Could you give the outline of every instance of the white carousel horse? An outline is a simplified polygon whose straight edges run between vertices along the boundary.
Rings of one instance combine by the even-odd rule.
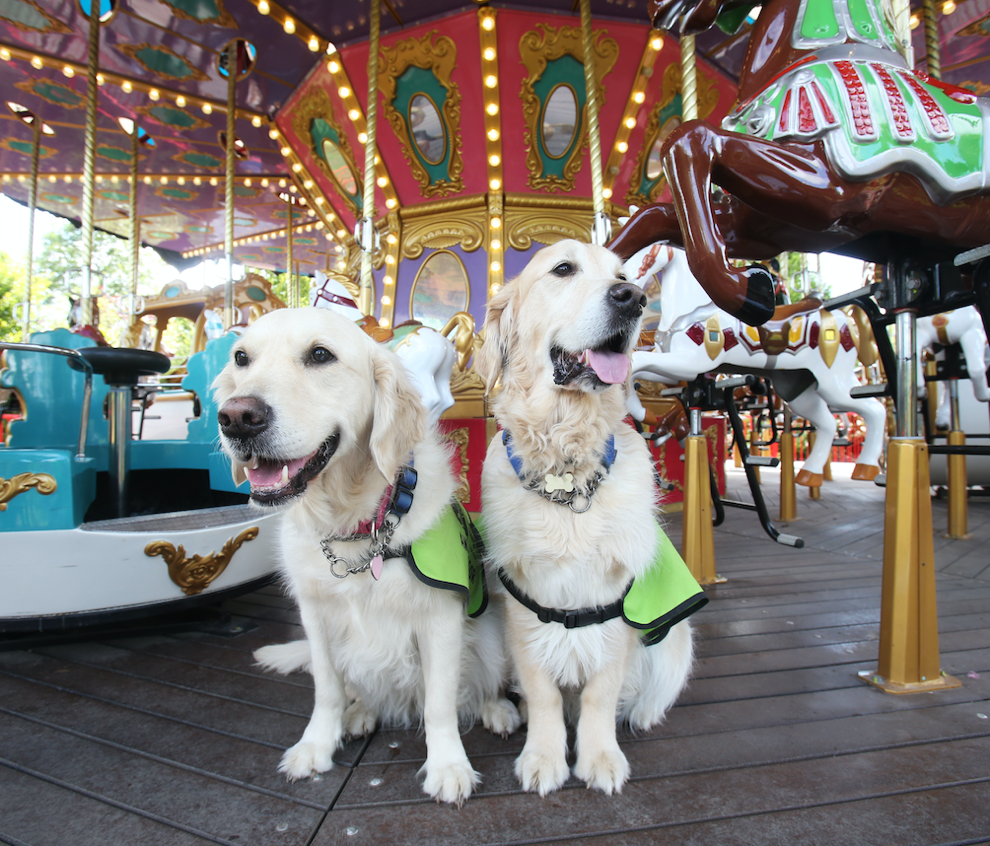
[[[922,368],[923,351],[939,344],[945,346],[956,343],[960,344],[975,398],[981,402],[990,402],[990,386],[988,386],[986,361],[987,341],[981,316],[973,305],[952,311],[917,319],[916,339],[918,370],[918,384],[921,389],[925,384]],[[939,390],[939,402],[936,422],[940,427],[949,425],[949,415],[948,392]]]
[[[866,439],[852,478],[870,480],[878,474],[886,422],[885,407],[875,398],[852,399],[849,390],[859,384],[854,373],[857,361],[856,336],[843,312],[822,310],[820,300],[812,299],[778,308],[775,317],[759,328],[749,326],[718,308],[690,272],[684,252],[666,245],[656,250],[654,244],[637,252],[625,264],[627,278],[645,287],[650,275],[663,271],[660,289],[660,318],[652,351],[634,351],[632,361],[632,379],[672,383],[693,379],[706,372],[751,373],[770,378],[778,395],[790,406],[794,414],[812,422],[820,433],[797,478],[798,484],[820,486],[837,427],[831,409],[858,413],[866,423]],[[641,421],[644,410],[633,394],[630,398],[630,412]]]
[[[438,331],[423,325],[397,326],[393,333],[386,332],[380,335],[376,325],[370,332],[368,325],[362,326],[373,336],[392,347],[405,365],[422,396],[432,423],[437,421],[443,413],[455,403],[449,385],[457,353],[454,344]],[[315,285],[310,292],[310,305],[335,311],[359,322],[367,320],[343,284],[317,271]]]

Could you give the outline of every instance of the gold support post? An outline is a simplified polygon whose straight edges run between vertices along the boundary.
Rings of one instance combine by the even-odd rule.
[[[701,431],[701,413],[699,409],[690,409],[692,434],[685,439],[682,557],[695,578],[702,586],[726,581],[716,574],[711,506],[710,472],[707,439]]]
[[[785,523],[797,521],[796,488],[794,466],[794,442],[792,426],[792,417],[790,409],[785,406],[784,411],[784,428],[779,440],[780,476],[780,521]]]
[[[948,527],[944,537],[962,539],[970,537],[968,533],[968,501],[966,455],[947,455]],[[959,410],[958,379],[950,379],[947,384],[950,398],[951,416],[951,428],[946,440],[949,446],[965,446],[967,435],[961,430]]]
[[[92,272],[94,217],[95,155],[97,128],[97,107],[98,89],[97,78],[99,54],[100,8],[99,0],[91,0],[87,72],[86,105],[82,197],[82,215],[83,283],[81,307],[81,322],[87,326],[93,323]]]
[[[227,74],[226,152],[225,167],[225,250],[227,266],[227,278],[225,284],[223,321],[225,330],[229,330],[233,323],[233,299],[234,197],[236,109],[236,87],[238,68],[237,43],[232,43],[227,49]]]
[[[368,94],[366,112],[366,130],[363,202],[360,239],[361,254],[361,271],[358,306],[364,315],[372,315],[374,310],[373,291],[374,207],[377,110],[380,28],[380,0],[371,0],[369,10]]]
[[[590,0],[581,0],[580,5],[582,26],[588,131],[594,217],[592,232],[592,243],[602,245],[606,244],[611,238],[611,220],[605,212],[605,203],[599,119],[598,82],[595,72],[594,45],[590,4]]]
[[[25,303],[23,319],[22,342],[26,343],[30,341],[30,329],[32,298],[33,268],[34,236],[35,215],[37,204],[37,192],[41,134],[43,125],[39,116],[35,115],[32,123],[33,139],[31,166],[31,180],[29,192],[29,214],[28,237],[26,269],[26,280]]]

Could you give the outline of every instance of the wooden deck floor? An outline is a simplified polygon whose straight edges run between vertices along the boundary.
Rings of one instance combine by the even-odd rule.
[[[881,572],[883,491],[868,484],[836,480],[817,503],[799,491],[800,520],[788,528],[808,544],[802,551],[776,545],[762,532],[753,514],[732,509],[716,535],[718,570],[730,581],[709,591],[712,602],[698,615],[699,653],[695,678],[664,726],[650,734],[621,736],[633,775],[621,796],[606,797],[575,782],[546,799],[520,793],[512,769],[525,733],[501,741],[474,727],[464,738],[468,752],[485,782],[462,809],[437,806],[422,793],[417,772],[424,758],[424,738],[416,731],[380,731],[341,750],[336,768],[318,779],[289,784],[275,772],[282,749],[299,739],[313,699],[310,678],[265,676],[252,666],[251,649],[300,635],[296,613],[274,587],[226,604],[232,624],[181,632],[46,645],[0,653],[0,843],[35,846],[186,845],[212,843],[239,846],[544,843],[625,844],[975,844],[990,841],[990,500],[973,499],[970,508],[971,541],[936,539],[942,664],[964,687],[935,694],[888,696],[859,682],[856,670],[876,668]],[[945,503],[934,502],[936,533],[945,530]],[[775,502],[776,473],[763,470],[767,497]],[[672,515],[668,532],[679,542],[681,516]]]

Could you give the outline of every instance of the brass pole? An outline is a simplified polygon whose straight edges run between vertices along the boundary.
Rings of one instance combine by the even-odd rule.
[[[929,76],[937,80],[941,80],[941,66],[938,21],[938,14],[934,0],[923,0],[923,11],[924,19],[927,65],[927,72]]]
[[[293,219],[293,199],[291,194],[287,194],[287,214],[288,220],[286,242],[286,268],[287,278],[289,307],[298,307],[298,291],[296,285],[293,284],[293,233],[292,229]]]
[[[780,522],[792,522],[797,520],[796,489],[794,466],[794,442],[792,420],[792,414],[789,407],[784,406],[784,425],[779,444],[780,472]]]
[[[93,323],[92,281],[95,169],[95,153],[97,129],[97,106],[98,90],[97,77],[99,54],[100,6],[99,0],[91,0],[87,74],[85,139],[84,145],[82,216],[83,282],[81,309],[81,321],[85,326]]]
[[[590,0],[581,0],[580,8],[582,26],[587,115],[594,218],[592,233],[592,243],[603,245],[611,239],[611,220],[605,212],[605,205],[599,115],[598,92],[598,83],[595,72],[594,49]]]
[[[134,321],[139,280],[140,252],[140,220],[138,216],[138,172],[139,148],[138,125],[134,123],[131,139],[130,187],[129,194],[131,233],[131,269],[132,273],[130,307],[129,305],[130,321]]]
[[[681,87],[682,105],[682,118],[684,122],[698,118],[695,36],[691,35],[682,35],[680,39],[681,51],[681,61],[682,83]]]
[[[685,440],[684,455],[684,487],[682,556],[696,580],[703,585],[725,582],[716,574],[711,506],[710,470],[707,440],[701,429],[701,411],[697,408],[690,409],[691,433]]]
[[[35,215],[37,203],[37,191],[41,136],[43,124],[39,116],[35,115],[32,125],[33,135],[33,142],[31,166],[31,180],[29,198],[29,219],[26,276],[26,285],[25,306],[23,319],[22,342],[26,343],[30,342],[30,330],[32,295],[34,236]]]
[[[234,197],[236,97],[235,92],[238,68],[237,43],[228,48],[227,65],[228,78],[226,124],[225,201],[225,249],[227,265],[227,278],[225,283],[223,320],[225,331],[233,325],[233,285]]]
[[[948,527],[944,536],[948,538],[968,538],[968,503],[966,455],[947,455],[948,518]],[[947,384],[949,392],[951,413],[951,422],[947,440],[948,446],[965,446],[967,436],[961,429],[959,408],[958,379],[950,379]]]
[[[374,309],[373,296],[373,261],[374,239],[373,223],[374,213],[376,138],[380,25],[380,0],[371,0],[369,11],[369,28],[368,89],[366,124],[367,139],[365,143],[365,158],[360,246],[362,250],[359,298],[359,307],[363,314],[371,315]]]

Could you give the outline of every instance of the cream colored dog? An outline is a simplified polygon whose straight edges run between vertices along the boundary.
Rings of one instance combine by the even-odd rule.
[[[232,461],[235,478],[249,478],[252,500],[261,507],[284,507],[281,541],[283,575],[298,605],[308,641],[265,647],[254,654],[262,665],[283,672],[307,667],[313,673],[315,693],[312,717],[300,741],[286,752],[279,768],[291,781],[330,769],[333,753],[344,736],[369,733],[379,719],[391,724],[424,723],[427,743],[424,791],[439,800],[461,804],[478,781],[459,736],[458,714],[472,723],[478,716],[493,733],[508,734],[520,724],[515,707],[501,695],[505,668],[500,623],[495,609],[471,620],[458,593],[429,586],[417,577],[408,549],[437,525],[453,497],[456,482],[435,429],[427,426],[424,405],[397,357],[368,337],[353,321],[323,309],[304,308],[271,312],[252,325],[233,347],[230,362],[215,382],[221,441]],[[401,513],[400,487],[409,487],[408,467],[418,473],[408,513]]]
[[[633,579],[645,578],[657,556],[656,492],[650,456],[644,439],[625,423],[624,391],[645,297],[641,289],[625,281],[618,258],[603,248],[566,240],[538,252],[520,276],[505,285],[488,303],[484,344],[475,362],[490,391],[501,381],[492,406],[502,431],[490,444],[483,472],[484,519],[493,584],[504,576],[507,637],[518,682],[528,710],[528,736],[515,768],[524,789],[544,794],[559,788],[569,776],[563,696],[580,692],[574,775],[604,792],[620,791],[628,776],[628,763],[616,740],[616,716],[641,730],[658,724],[686,682],[692,662],[692,633],[684,617],[706,601],[691,579],[684,605],[663,616],[659,643],[646,647],[639,632],[616,611]]]

